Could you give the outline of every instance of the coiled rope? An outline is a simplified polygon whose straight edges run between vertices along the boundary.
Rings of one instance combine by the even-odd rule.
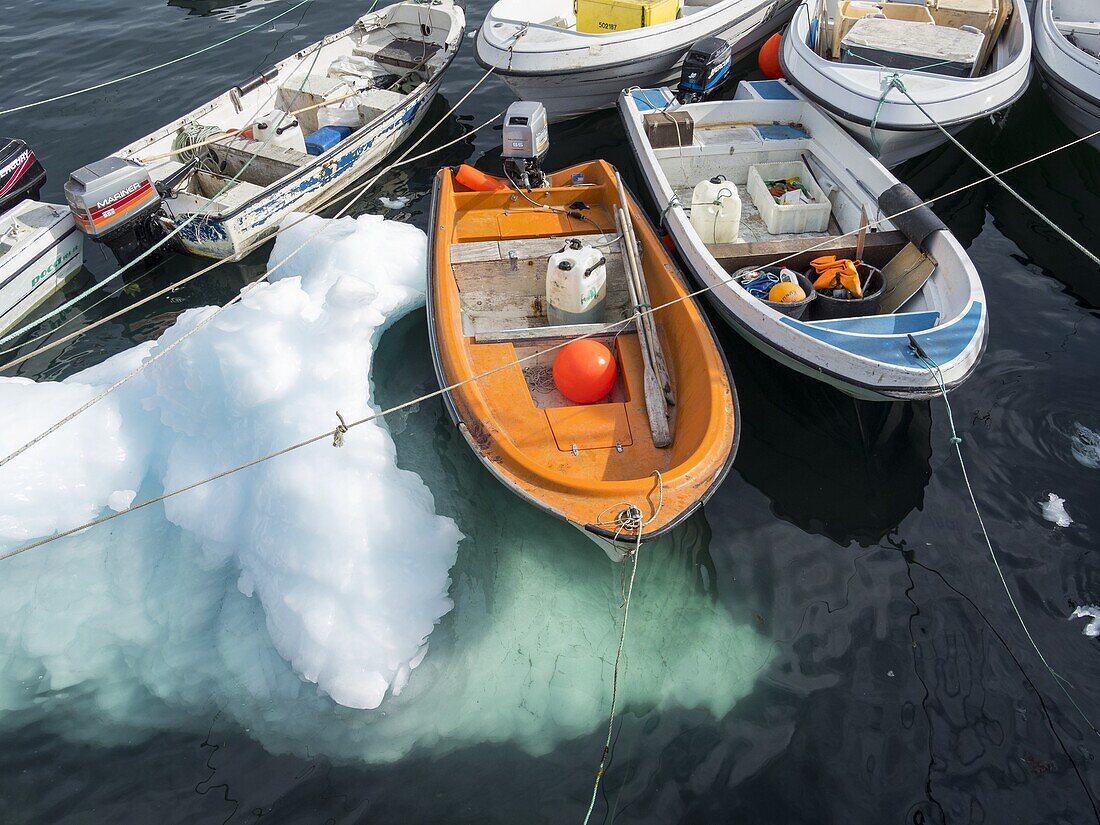
[[[634,323],[645,313],[655,313],[681,302],[701,295],[725,285],[725,280],[718,284],[704,287],[654,307],[636,308],[634,313],[623,319],[551,346],[542,351],[519,358],[463,380],[426,393],[418,397],[368,415],[356,421],[346,424],[346,431],[439,397],[465,386],[540,357],[568,345],[573,340],[580,340],[607,333]],[[334,433],[327,429],[320,434],[303,440],[274,452],[136,504],[122,510],[112,512],[65,531],[30,542],[0,555],[0,562],[179,495],[286,454],[330,438]],[[867,226],[875,226],[982,184],[991,178],[982,178],[888,216],[868,222]],[[1093,134],[1082,137],[1004,170],[1001,175],[1100,135],[1099,130]],[[839,238],[858,234],[863,228],[837,236],[833,236],[802,252],[812,251]],[[767,266],[776,266],[785,262],[798,253],[792,253],[775,260]],[[1,466],[26,449],[29,443],[0,462]],[[62,421],[46,433],[55,431]],[[32,442],[40,441],[45,434]]]
[[[314,1],[312,0],[299,0],[301,1],[265,21],[220,41],[169,61],[116,78],[76,90],[14,107],[0,110],[0,116],[11,114],[98,90],[149,74],[209,52],[256,31],[272,23],[296,10]]]
[[[1013,611],[1028,640],[1042,664],[1054,679],[1068,700],[1094,734],[1100,736],[1100,732],[1066,687],[1072,687],[1071,683],[1063,677],[1050,665],[1033,636],[1018,606],[995,551],[973,488],[962,450],[963,439],[958,434],[946,384],[939,364],[927,354],[913,335],[909,335],[910,345],[909,349],[914,358],[926,368],[936,382],[945,405],[951,434],[950,440],[956,453],[969,498],[991,559]]]

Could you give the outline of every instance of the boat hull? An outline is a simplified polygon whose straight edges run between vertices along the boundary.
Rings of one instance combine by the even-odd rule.
[[[1095,148],[1100,149],[1100,102],[1100,59],[1092,57],[1072,44],[1056,27],[1053,16],[1051,0],[1039,0],[1035,9],[1035,60],[1049,100],[1059,118],[1079,137],[1091,136],[1088,142]]]
[[[433,363],[448,414],[475,455],[495,478],[523,501],[579,529],[614,561],[621,561],[639,542],[635,530],[616,526],[615,516],[630,502],[642,509],[645,520],[640,541],[651,542],[676,528],[703,506],[732,468],[740,429],[738,406],[728,365],[709,325],[638,205],[630,203],[655,304],[673,294],[683,297],[665,310],[669,326],[661,325],[660,338],[680,344],[666,351],[674,385],[684,398],[676,406],[673,443],[664,449],[651,444],[638,368],[643,359],[633,334],[616,325],[604,333],[610,347],[619,347],[620,378],[625,389],[624,402],[607,398],[593,405],[532,407],[534,391],[515,380],[521,373],[510,332],[487,345],[476,331],[478,323],[457,310],[463,287],[457,287],[452,269],[452,239],[462,237],[468,248],[470,226],[484,247],[485,233],[499,231],[501,240],[525,236],[504,195],[499,197],[505,227],[489,230],[482,213],[466,223],[455,203],[459,198],[468,204],[496,193],[455,193],[453,178],[443,169],[434,185],[430,223],[436,236],[429,245],[428,326]],[[544,429],[551,416],[590,416],[597,430],[620,403],[631,421],[629,439],[579,449],[560,443],[561,431]],[[557,173],[557,183],[545,192],[555,198],[555,188],[567,198],[598,198],[595,189],[569,189],[567,183],[578,173],[606,188],[608,165],[594,162]],[[555,247],[563,235],[560,230],[522,240],[522,244],[551,240]],[[469,207],[472,212],[485,208],[484,201]],[[520,272],[528,272],[521,252]],[[592,435],[584,424],[585,439]]]
[[[301,175],[272,188],[256,199],[230,215],[213,218],[200,217],[184,227],[188,215],[181,215],[178,224],[182,227],[177,237],[181,246],[194,255],[212,258],[240,257],[277,231],[282,221],[292,212],[313,212],[326,205],[372,170],[413,132],[422,121],[442,82],[441,77],[398,110],[389,114],[379,123],[342,142],[333,156],[304,169]]]
[[[584,48],[563,49],[559,52],[516,52],[510,56],[502,44],[489,42],[484,26],[477,39],[477,61],[486,69],[493,68],[496,75],[502,77],[519,99],[543,102],[551,120],[560,120],[615,106],[619,91],[634,86],[659,86],[678,82],[685,53],[698,40],[708,36],[721,37],[733,44],[733,61],[737,62],[755,53],[761,42],[784,26],[793,13],[798,0],[737,0],[704,19],[683,26],[665,36],[647,36],[644,49],[631,39],[605,44],[586,35]],[[516,48],[524,43],[521,37]]]
[[[83,246],[84,236],[67,210],[59,208],[56,222],[36,234],[0,259],[0,334],[5,334],[13,329],[51,295],[63,286],[83,266]]]
[[[1015,0],[1014,12],[1000,43],[993,51],[990,71],[977,77],[956,78],[927,73],[839,63],[818,56],[807,43],[812,17],[811,9],[819,0],[805,0],[793,16],[779,52],[784,77],[808,99],[827,111],[888,169],[938,147],[950,140],[938,126],[955,135],[971,123],[1005,110],[1024,94],[1031,79],[1031,31],[1023,0]],[[899,77],[920,107],[899,90],[889,86],[892,77]]]

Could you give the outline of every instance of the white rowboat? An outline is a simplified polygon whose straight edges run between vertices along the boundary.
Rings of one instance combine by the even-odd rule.
[[[737,100],[679,105],[668,89],[624,91],[619,103],[628,138],[664,224],[688,268],[724,319],[756,347],[792,368],[865,400],[928,399],[940,394],[937,378],[918,358],[911,341],[939,365],[947,389],[957,387],[973,372],[984,349],[988,330],[986,300],[977,271],[958,241],[918,199],[823,111],[780,80],[740,84]],[[826,255],[862,260],[889,272],[883,305],[893,298],[893,311],[846,318],[815,320],[813,300],[808,314],[800,320],[780,312],[731,281],[731,275],[744,267],[759,267],[779,261],[797,271],[808,270],[810,260]],[[745,187],[751,167],[768,162],[803,162],[827,197],[831,214],[826,231],[771,235]],[[742,204],[740,230],[735,243],[705,246],[691,224],[689,210],[695,185],[720,174],[738,188]],[[646,129],[671,113],[687,114],[693,124],[693,136],[667,148],[653,148]],[[864,213],[873,226],[860,256],[856,236]],[[909,209],[906,218],[885,219]]]

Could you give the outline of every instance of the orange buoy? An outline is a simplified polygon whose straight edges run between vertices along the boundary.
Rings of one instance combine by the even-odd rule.
[[[769,38],[762,47],[758,56],[758,62],[761,72],[769,79],[783,79],[784,76],[779,59],[782,36],[779,32]]]
[[[498,179],[486,174],[467,164],[462,164],[455,175],[456,181],[468,189],[475,191],[495,191],[507,189],[507,185]]]
[[[796,303],[806,300],[806,294],[800,285],[787,282],[780,282],[771,288],[767,299],[772,302],[789,303]]]
[[[556,388],[570,401],[581,404],[591,404],[604,398],[612,391],[617,375],[617,364],[609,348],[602,343],[591,339],[581,339],[569,343],[558,353],[553,366],[553,377]]]

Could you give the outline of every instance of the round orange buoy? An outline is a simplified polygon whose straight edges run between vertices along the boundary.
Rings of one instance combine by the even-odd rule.
[[[590,404],[602,399],[611,392],[617,376],[617,364],[609,348],[600,342],[590,339],[580,339],[567,344],[558,354],[553,366],[553,375],[555,386],[568,400],[581,404]]]
[[[800,302],[806,299],[806,294],[800,285],[787,282],[781,282],[772,287],[768,296],[768,300],[772,302],[795,303]]]
[[[769,38],[762,47],[758,56],[759,68],[768,79],[780,79],[784,77],[779,58],[782,36],[779,32]]]
[[[484,173],[466,164],[461,164],[455,176],[456,181],[466,188],[475,191],[496,191],[506,189],[506,185],[498,179]]]

